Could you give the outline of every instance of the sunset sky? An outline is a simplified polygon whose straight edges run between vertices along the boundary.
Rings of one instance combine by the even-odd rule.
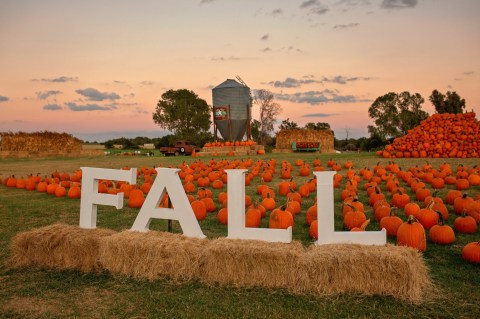
[[[368,136],[367,125],[371,124],[367,111],[374,99],[389,92],[418,92],[425,98],[423,109],[432,115],[434,108],[428,100],[432,90],[455,91],[466,100],[467,109],[480,112],[480,0],[242,0],[86,0],[82,1],[48,0],[0,0],[0,131],[35,131],[48,130],[68,133],[88,141],[104,141],[114,137],[161,136],[166,134],[151,118],[157,102],[167,89],[191,89],[211,105],[212,101],[211,88],[238,74],[252,89],[268,89],[275,94],[276,100],[283,108],[278,121],[288,118],[302,126],[308,122],[329,122],[337,138],[345,138],[346,132],[352,137]],[[253,106],[253,116],[258,119],[258,108]]]

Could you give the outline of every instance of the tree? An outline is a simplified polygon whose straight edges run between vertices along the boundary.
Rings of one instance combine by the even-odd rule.
[[[211,123],[211,111],[206,101],[200,98],[192,91],[185,89],[169,90],[162,94],[161,98],[158,102],[153,117],[154,122],[161,127],[174,133],[178,139],[187,139],[192,142],[196,142],[198,136],[206,133],[210,129]]]
[[[251,136],[254,141],[258,143],[260,142],[260,128],[261,124],[260,121],[253,119],[251,122],[250,126],[250,130]]]
[[[330,124],[325,122],[318,122],[316,123],[310,122],[305,125],[306,130],[307,129],[314,130],[330,130]]]
[[[463,100],[455,91],[453,92],[447,91],[446,96],[435,89],[429,97],[430,102],[434,105],[435,109],[439,114],[446,113],[452,113],[456,114],[458,113],[462,113],[466,107],[466,103],[464,98]]]
[[[297,129],[299,128],[297,123],[293,122],[294,121],[289,121],[289,118],[286,118],[288,119],[282,121],[281,125],[279,127],[280,130],[286,130]]]
[[[260,111],[260,134],[259,138],[261,144],[265,144],[265,142],[270,133],[274,131],[274,123],[276,122],[277,116],[281,113],[282,109],[280,105],[274,101],[274,97],[273,93],[267,90],[262,89],[256,91],[254,98],[254,103],[259,105]]]
[[[418,92],[412,95],[406,91],[399,94],[391,92],[377,98],[369,108],[368,112],[369,117],[373,119],[376,126],[368,125],[368,130],[371,135],[377,134],[381,138],[385,140],[389,138],[406,135],[409,130],[417,126],[420,122],[428,117],[428,113],[422,110],[420,105],[424,103],[422,96]]]

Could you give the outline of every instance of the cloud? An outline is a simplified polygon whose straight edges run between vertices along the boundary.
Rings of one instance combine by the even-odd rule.
[[[289,46],[287,50],[287,51],[291,51],[302,52],[302,50],[298,48],[294,48],[293,46]]]
[[[366,102],[370,102],[370,100],[360,99],[352,95],[340,95],[336,92],[328,89],[321,91],[315,91],[299,92],[291,94],[285,94],[281,93],[279,94],[275,94],[275,99],[293,102],[298,103],[306,103],[311,105],[315,105],[325,103],[347,103]]]
[[[322,118],[334,116],[336,116],[339,114],[335,114],[319,113],[308,113],[310,114],[305,114],[301,116],[304,117],[318,117]]]
[[[342,29],[351,28],[359,26],[359,23],[351,23],[349,24],[343,24],[335,25],[334,24],[333,29]]]
[[[0,94],[0,102],[4,102],[9,101],[9,98],[5,96],[1,96]]]
[[[133,110],[133,112],[140,114],[148,114],[151,113],[145,110],[140,107],[135,107]]]
[[[322,15],[328,12],[329,10],[329,8],[322,6],[317,6],[319,7],[312,8],[310,11],[310,13],[316,14],[318,15]]]
[[[463,72],[462,75],[468,76],[471,75],[472,75],[476,72],[470,71],[466,71],[468,72]]]
[[[123,95],[125,99],[126,98],[134,98],[135,96],[135,94],[133,93],[128,93],[130,94],[125,94]]]
[[[269,34],[267,34],[263,35],[260,39],[261,40],[268,40],[269,38]]]
[[[322,15],[329,11],[329,8],[323,5],[317,0],[306,0],[301,3],[299,7],[302,9],[309,9],[309,13],[312,14]]]
[[[337,3],[340,5],[343,4],[352,6],[365,5],[371,5],[371,2],[368,0],[341,0]]]
[[[360,80],[364,80],[367,81],[372,79],[369,77],[345,77],[340,75],[329,78],[325,77],[324,77],[322,81],[323,82],[327,82],[341,84],[347,84],[347,82],[352,82]]]
[[[88,100],[93,101],[114,100],[118,99],[121,97],[119,95],[113,92],[110,93],[106,92],[101,92],[96,89],[92,88],[87,88],[85,89],[79,89],[75,91],[77,93],[88,98]]]
[[[267,83],[275,87],[286,88],[294,88],[302,86],[304,84],[318,83],[322,83],[323,82],[317,80],[311,79],[301,79],[301,80],[289,77],[282,81],[272,81]]]
[[[215,57],[211,58],[211,61],[235,61],[240,60],[240,58],[232,56],[228,57]]]
[[[281,15],[283,14],[283,10],[280,8],[276,8],[278,9],[275,9],[270,13],[274,16]]]
[[[201,0],[200,3],[200,5],[211,3],[215,1],[216,0]]]
[[[383,0],[381,6],[381,8],[388,9],[396,9],[411,8],[415,7],[418,3],[418,0]]]
[[[268,52],[272,51],[271,48],[267,47],[261,50],[263,52]]]
[[[300,8],[308,8],[313,6],[320,5],[319,1],[317,0],[306,0],[301,3]]]
[[[44,110],[48,110],[53,111],[62,110],[63,108],[63,107],[57,104],[46,104],[48,105],[44,105],[43,108]]]
[[[79,111],[107,111],[117,108],[114,106],[103,106],[96,104],[92,104],[78,105],[75,103],[71,102],[69,103],[65,103],[69,109],[76,112]]]
[[[78,81],[78,77],[72,77],[63,76],[59,77],[51,79],[44,78],[40,79],[34,79],[31,81],[48,82],[57,83],[70,82],[74,82]]]
[[[152,81],[142,81],[141,80],[140,85],[145,86],[155,85],[154,84],[154,82]]]
[[[364,80],[366,81],[372,79],[368,77],[346,77],[340,75],[328,78],[329,77],[324,77],[320,80],[316,80],[313,75],[302,76],[302,79],[297,79],[289,77],[282,81],[271,81],[266,84],[276,87],[285,88],[292,88],[299,87],[306,84],[314,84],[312,83],[322,84],[325,82],[329,83],[344,84],[355,81]]]
[[[53,95],[62,94],[62,92],[60,91],[51,90],[47,91],[41,92],[36,92],[37,98],[41,100],[44,100]]]

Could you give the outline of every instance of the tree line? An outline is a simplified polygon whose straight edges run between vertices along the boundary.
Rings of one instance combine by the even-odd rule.
[[[122,138],[110,140],[104,143],[107,148],[112,148],[114,144],[121,144],[125,148],[138,148],[144,144],[154,144],[156,148],[173,144],[176,140],[185,139],[199,146],[213,140],[213,135],[210,131],[211,125],[212,107],[190,89],[167,90],[158,102],[152,117],[154,122],[162,128],[172,132],[172,134],[157,138],[137,137],[132,139]],[[425,100],[419,93],[412,94],[406,91],[400,93],[390,92],[377,98],[371,105],[368,110],[369,117],[374,121],[374,125],[367,126],[370,136],[356,139],[346,137],[344,140],[335,139],[335,148],[343,150],[373,150],[381,148],[391,142],[394,138],[402,136],[430,115],[421,108]],[[260,119],[252,119],[250,125],[252,139],[260,144],[274,146],[275,142],[275,125],[278,116],[282,110],[281,106],[275,102],[273,93],[267,90],[254,90],[253,103],[259,106]],[[437,113],[463,113],[466,107],[465,101],[455,92],[447,92],[443,94],[437,90],[433,90],[429,100],[434,106]],[[331,130],[329,123],[324,122],[308,123],[302,127],[288,118],[278,126],[278,130],[301,129],[324,130]]]

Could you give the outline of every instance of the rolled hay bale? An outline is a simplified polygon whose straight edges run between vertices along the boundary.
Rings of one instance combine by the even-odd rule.
[[[23,267],[38,266],[47,268],[66,269],[75,269],[85,272],[102,270],[102,266],[99,262],[99,244],[102,239],[116,233],[112,230],[102,229],[82,229],[77,226],[62,224],[54,224],[41,228],[35,229],[17,234],[11,241],[11,263],[13,267]]]
[[[326,295],[345,293],[358,293],[368,295],[389,295],[404,300],[416,303],[423,301],[432,291],[433,285],[430,278],[428,269],[420,253],[416,250],[408,247],[391,245],[381,246],[358,245],[352,244],[332,244],[330,245],[312,246],[307,249],[306,253],[301,256],[297,268],[302,270],[298,273],[297,282],[294,291],[300,293],[308,293]]]
[[[296,266],[299,259],[305,250],[301,243],[296,241],[289,244],[278,243],[274,243],[252,240],[238,240],[223,238],[212,240],[205,250],[202,259],[202,268],[200,274],[200,280],[206,284],[215,284],[232,285],[238,287],[252,287],[283,288],[290,289],[295,283],[298,270]]]
[[[145,233],[141,232],[124,231],[107,238],[102,241],[100,251],[100,259],[102,264],[108,271],[136,278],[142,278],[152,280],[163,277],[167,277],[176,281],[181,281],[195,279],[200,271],[200,258],[204,249],[208,246],[210,240],[187,237],[181,234],[175,234],[164,232],[150,231]]]

